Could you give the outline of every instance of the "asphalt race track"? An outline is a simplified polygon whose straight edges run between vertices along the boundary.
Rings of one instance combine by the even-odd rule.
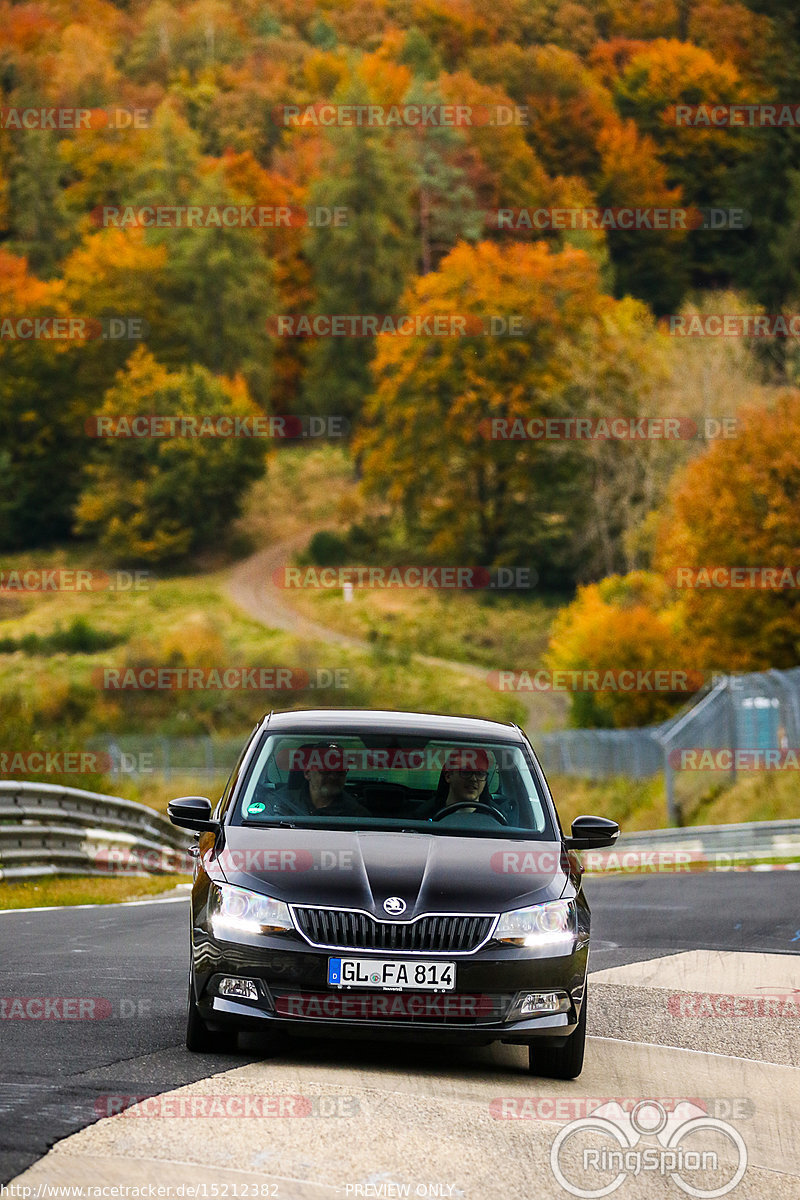
[[[593,912],[592,973],[605,972],[592,986],[586,1066],[580,1080],[561,1084],[528,1076],[522,1049],[507,1046],[468,1050],[418,1048],[380,1043],[292,1042],[276,1061],[261,1056],[256,1037],[244,1038],[238,1055],[192,1056],[183,1047],[187,960],[188,899],[184,896],[138,904],[0,913],[0,943],[3,967],[2,997],[93,998],[95,1019],[5,1019],[1,1021],[3,1062],[0,1090],[0,1183],[16,1179],[58,1142],[108,1115],[107,1097],[152,1097],[229,1071],[244,1087],[314,1095],[361,1096],[361,1113],[376,1105],[371,1119],[348,1121],[345,1139],[353,1166],[333,1165],[326,1183],[287,1141],[278,1164],[261,1131],[260,1151],[210,1158],[216,1167],[266,1171],[251,1177],[286,1181],[273,1195],[292,1197],[402,1194],[385,1189],[398,1172],[383,1170],[381,1121],[426,1141],[438,1118],[425,1105],[457,1101],[459,1112],[477,1103],[483,1135],[452,1125],[452,1149],[446,1131],[425,1148],[427,1168],[424,1188],[443,1180],[441,1194],[480,1200],[489,1193],[478,1162],[470,1168],[458,1139],[490,1145],[501,1132],[518,1157],[507,1183],[493,1174],[495,1196],[515,1197],[527,1154],[534,1163],[542,1147],[517,1145],[523,1134],[530,1140],[535,1122],[490,1120],[492,1099],[501,1096],[666,1096],[657,1083],[664,1063],[674,1072],[706,1071],[690,1095],[739,1097],[761,1106],[774,1145],[753,1148],[754,1191],[747,1190],[747,1176],[734,1196],[758,1195],[768,1173],[773,1196],[800,1196],[800,1176],[790,1166],[800,1144],[800,1105],[797,1101],[800,1021],[761,1021],[712,1021],[673,1021],[670,1035],[662,1037],[655,982],[610,970],[695,950],[718,952],[703,963],[757,962],[753,955],[768,955],[783,992],[800,991],[800,878],[798,872],[774,871],[590,879],[587,888]],[[143,1155],[134,1142],[153,1122],[119,1119],[102,1127],[127,1126],[127,1142],[82,1151],[119,1167],[120,1152]],[[203,1162],[206,1121],[161,1122],[159,1127],[189,1125],[188,1142],[174,1157],[184,1171]],[[315,1121],[314,1134],[321,1155],[330,1126],[339,1154],[344,1123]],[[391,1115],[412,1093],[420,1127],[414,1134],[406,1108]],[[307,1122],[294,1121],[287,1136],[308,1143]],[[568,1195],[550,1176],[539,1195]],[[255,1122],[238,1121],[236,1137],[251,1136]],[[630,1178],[619,1196],[645,1195]],[[154,1159],[171,1159],[154,1134]],[[542,1145],[550,1145],[557,1127],[538,1123],[547,1135]],[[781,1110],[768,1116],[765,1108],[778,1097]],[[652,1195],[684,1195],[672,1185]],[[376,1190],[355,1192],[352,1180]],[[173,1179],[166,1164],[159,1177]]]

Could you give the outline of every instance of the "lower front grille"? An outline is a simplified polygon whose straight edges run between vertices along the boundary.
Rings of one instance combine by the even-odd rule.
[[[469,1026],[501,1023],[513,998],[510,994],[500,995],[415,992],[411,993],[373,992],[303,992],[272,988],[275,1011],[281,1017],[311,1020],[377,1021],[417,1024],[431,1024]]]
[[[426,915],[409,922],[379,921],[369,914],[355,911],[297,907],[292,910],[298,929],[308,941],[315,945],[338,949],[369,950],[411,953],[452,954],[473,952],[487,940],[495,920],[492,915]]]

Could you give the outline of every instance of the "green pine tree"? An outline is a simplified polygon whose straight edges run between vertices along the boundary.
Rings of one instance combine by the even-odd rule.
[[[309,199],[310,206],[344,207],[349,222],[343,227],[324,226],[312,229],[307,245],[307,254],[313,270],[317,292],[317,314],[392,314],[415,263],[412,209],[413,179],[410,166],[397,151],[385,130],[368,127],[342,127],[329,131],[332,152],[327,165],[312,188]],[[348,419],[358,418],[363,399],[373,387],[370,366],[374,353],[374,339],[327,338],[312,345],[304,399],[314,412],[343,414]],[[365,90],[355,85],[337,99],[342,104],[368,103]]]

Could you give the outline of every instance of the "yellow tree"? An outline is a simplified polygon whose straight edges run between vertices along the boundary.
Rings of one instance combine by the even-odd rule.
[[[635,572],[624,576],[612,575],[595,584],[579,587],[576,599],[560,611],[552,627],[545,663],[553,672],[566,672],[564,679],[573,683],[570,692],[570,721],[575,727],[638,726],[666,719],[680,702],[685,702],[702,681],[699,673],[687,666],[682,608],[660,576],[644,572]],[[655,682],[663,682],[664,689],[656,689]],[[597,673],[596,683],[590,673]]]

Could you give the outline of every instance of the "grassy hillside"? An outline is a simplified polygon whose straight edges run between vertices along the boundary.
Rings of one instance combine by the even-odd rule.
[[[240,611],[224,592],[233,556],[276,541],[297,539],[299,545],[319,527],[343,527],[359,510],[350,462],[341,448],[286,449],[274,456],[268,477],[255,486],[230,542],[178,574],[147,578],[143,590],[0,594],[0,701],[6,753],[82,749],[90,737],[138,734],[143,740],[204,735],[244,738],[263,711],[313,706],[410,708],[530,723],[531,715],[516,696],[499,693],[475,676],[413,661],[411,653],[422,652],[480,666],[536,666],[546,643],[548,625],[558,607],[544,600],[511,595],[499,598],[449,592],[357,591],[354,604],[344,605],[339,592],[287,592],[286,601],[322,623],[366,639],[372,648],[362,651],[316,642],[266,627]],[[347,687],[298,692],[208,691],[108,691],[97,685],[101,668],[151,665],[216,667],[273,666],[344,671]],[[687,823],[722,823],[795,817],[797,783],[789,776],[763,774],[741,777],[732,789],[705,779],[678,783]],[[627,830],[661,827],[667,822],[663,778],[641,781],[556,778],[550,781],[565,825],[583,811],[614,817]],[[114,781],[102,776],[0,772],[0,779],[36,778],[125,795],[164,810],[168,798],[197,788],[197,778],[129,777]],[[74,548],[0,558],[0,571],[62,567],[103,570],[96,554]],[[561,697],[542,697],[537,728],[559,727],[565,723]],[[226,772],[202,783],[208,795],[219,794]]]
[[[663,828],[668,823],[663,775],[646,780],[616,779],[593,781],[580,778],[552,776],[549,781],[565,829],[579,814],[596,814],[618,821],[623,831]],[[797,781],[792,772],[754,772],[749,775],[742,772],[733,786],[721,787],[719,783],[708,784],[683,811],[686,826],[797,819]]]
[[[329,516],[336,491],[345,496],[350,480],[349,467],[340,455],[323,449],[310,456],[291,449],[282,454],[272,474],[254,491],[248,513],[230,544],[180,572],[144,578],[140,590],[29,591],[0,593],[0,701],[6,754],[85,749],[87,738],[136,734],[145,739],[207,735],[245,737],[265,710],[323,706],[407,708],[523,721],[525,712],[516,697],[499,694],[480,680],[457,671],[411,662],[404,647],[380,644],[363,651],[328,645],[265,626],[240,610],[224,593],[233,553],[313,527],[323,513]],[[224,669],[231,667],[284,667],[313,674],[318,668],[337,673],[341,685],[289,691],[219,690],[109,690],[103,687],[103,669],[155,667]],[[139,797],[162,808],[169,794],[179,794],[181,781],[110,781],[99,776],[52,771],[40,776],[3,769],[0,778],[37,778]],[[107,565],[92,552],[58,547],[45,552],[1,557],[0,571],[45,570],[58,567],[102,571]]]

